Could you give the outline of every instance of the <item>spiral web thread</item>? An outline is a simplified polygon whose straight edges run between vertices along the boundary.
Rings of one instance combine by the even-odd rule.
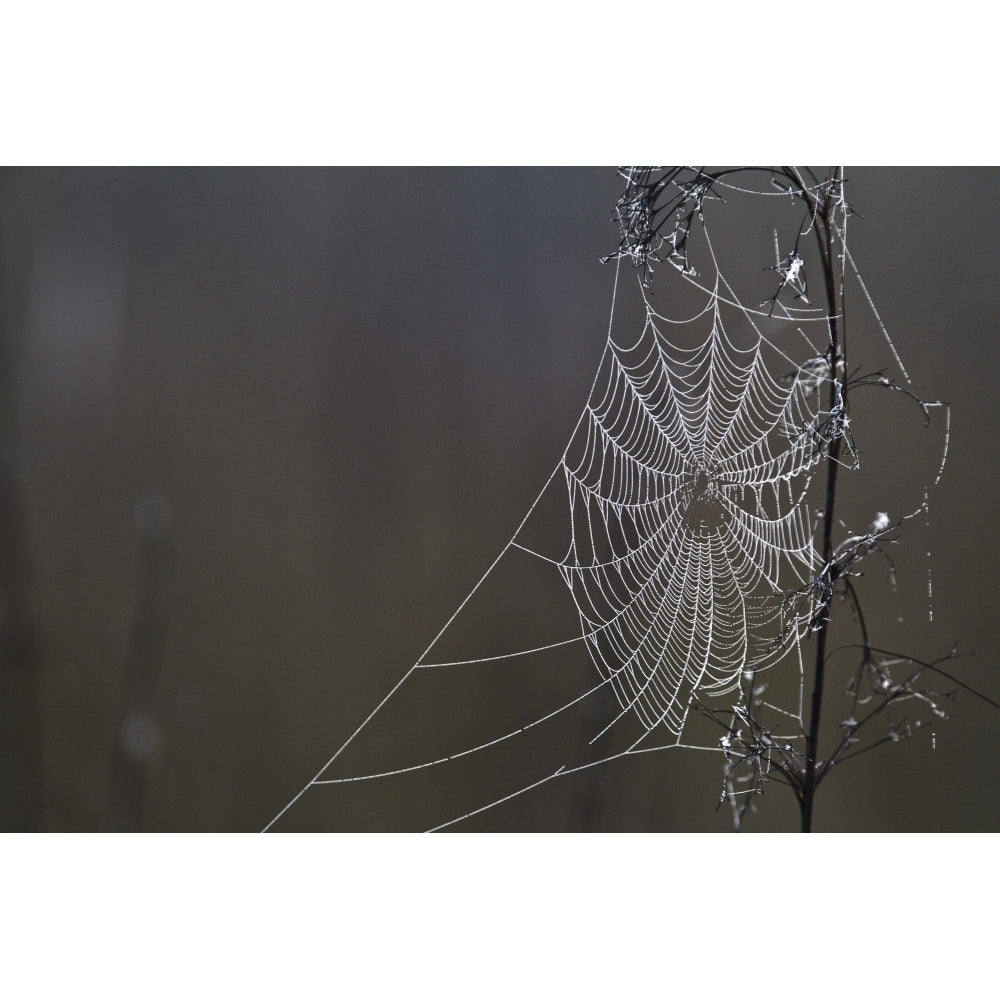
[[[726,331],[717,284],[704,311],[710,327],[703,343],[688,349],[671,342],[647,299],[647,320],[638,340],[627,344],[611,340],[604,364],[607,370],[586,408],[583,422],[562,463],[573,524],[572,543],[559,568],[572,594],[594,663],[612,685],[623,710],[635,712],[647,730],[661,726],[677,737],[683,730],[693,694],[725,695],[738,687],[742,673],[771,666],[793,649],[809,619],[809,608],[790,606],[785,595],[809,582],[817,568],[810,512],[802,500],[821,453],[811,432],[818,424],[816,378],[789,368],[790,359],[778,353],[787,377],[772,375],[763,336],[741,348]]]
[[[310,789],[393,776],[441,765],[519,736],[609,687],[617,698],[618,714],[588,741],[593,744],[628,719],[639,733],[621,749],[582,764],[565,764],[435,828],[451,826],[554,779],[633,753],[682,746],[721,750],[727,738],[689,742],[685,736],[693,706],[728,697],[737,718],[760,672],[788,659],[797,678],[797,699],[772,708],[785,717],[792,742],[803,738],[801,641],[815,623],[819,558],[814,546],[815,514],[806,501],[812,476],[835,434],[847,440],[847,461],[854,460],[844,414],[837,410],[840,371],[830,351],[829,318],[809,303],[798,243],[782,260],[776,232],[774,266],[757,268],[778,289],[769,300],[748,302],[725,278],[708,231],[706,202],[728,195],[767,195],[789,202],[787,190],[751,191],[704,176],[697,168],[677,168],[656,183],[677,189],[654,236],[655,206],[635,199],[634,172],[626,173],[633,203],[618,202],[622,239],[615,268],[629,260],[645,316],[640,330],[615,328],[620,273],[616,272],[608,339],[584,412],[554,472],[507,545],[423,654],[318,773],[270,822],[268,830]],[[575,698],[497,738],[425,762],[376,773],[331,777],[333,763],[418,671],[519,658],[582,641],[601,678]],[[500,562],[515,549],[555,567],[569,590],[579,618],[580,633],[537,648],[466,660],[434,661],[429,655]],[[570,527],[568,547],[560,557],[545,554],[523,541],[538,502],[560,477],[565,481]],[[681,280],[691,304],[681,319],[660,313],[660,273]]]

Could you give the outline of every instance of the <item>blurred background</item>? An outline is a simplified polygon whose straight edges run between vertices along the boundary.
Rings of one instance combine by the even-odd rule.
[[[618,245],[611,210],[622,185],[613,169],[4,169],[0,175],[0,828],[7,830],[259,831],[320,768],[408,670],[505,545],[561,456],[583,406],[606,339],[614,270],[598,261]],[[897,554],[898,592],[872,567],[869,625],[877,643],[932,658],[958,646],[976,656],[947,664],[963,680],[999,701],[997,586],[1000,435],[993,423],[1000,309],[996,278],[1000,170],[848,168],[852,251],[920,396],[952,402],[950,454],[942,483],[930,493],[931,522],[909,521]],[[817,794],[818,830],[997,830],[1000,712],[963,692],[933,734],[876,750],[836,771]],[[616,762],[578,779],[552,782],[461,825],[468,830],[729,830],[732,816],[717,805],[722,774],[716,754],[673,751]],[[536,747],[528,741],[514,756],[454,774],[313,789],[283,817],[279,829],[417,830],[530,783]],[[499,718],[524,726],[535,718],[531,672],[485,668],[458,690],[409,689],[354,749],[356,771],[420,757],[424,746],[457,753]],[[924,432],[917,408],[882,396],[857,403],[854,428],[866,471],[842,486],[841,517],[866,527],[877,510],[908,513],[937,469],[943,421]],[[484,644],[500,652],[529,645],[559,606],[523,588],[524,613],[495,622]],[[771,784],[747,830],[795,830],[798,811],[787,789]],[[887,360],[880,332],[869,323],[852,340],[852,360],[877,368]],[[928,621],[927,570],[933,574],[933,622]],[[579,662],[577,680],[593,683],[593,666]]]

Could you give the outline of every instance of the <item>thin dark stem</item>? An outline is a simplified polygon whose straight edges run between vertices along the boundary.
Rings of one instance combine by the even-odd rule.
[[[825,194],[818,216],[817,235],[824,274],[830,329],[831,394],[830,399],[831,412],[836,406],[846,406],[843,387],[837,386],[836,367],[838,357],[846,364],[846,343],[841,342],[842,297],[835,274],[835,251],[836,231],[834,216],[838,202],[833,195],[838,187],[832,186]],[[828,605],[823,610],[817,633],[815,664],[809,727],[806,736],[806,757],[800,805],[802,832],[811,833],[815,793],[818,782],[817,768],[827,642],[830,618]],[[837,434],[829,444],[827,455],[827,483],[823,525],[822,558],[825,572],[834,573],[832,532],[836,499],[837,478],[842,437]]]
[[[801,832],[811,832],[813,808],[817,780],[816,771],[824,682],[824,673],[829,622],[829,612],[825,612],[817,633],[816,654],[809,729],[806,738],[806,758],[801,807]],[[839,442],[839,438],[832,447],[828,463],[828,473],[823,538],[823,559],[827,564],[832,553],[831,530],[836,494],[836,484],[838,465],[834,452]]]

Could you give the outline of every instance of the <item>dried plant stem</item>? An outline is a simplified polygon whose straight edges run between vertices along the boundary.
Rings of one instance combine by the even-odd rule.
[[[831,369],[830,405],[832,411],[838,406],[847,407],[846,386],[839,385],[836,375],[837,359],[841,360],[846,368],[846,337],[843,330],[843,276],[836,273],[836,261],[844,256],[835,252],[837,241],[843,239],[837,230],[835,213],[842,204],[842,178],[838,170],[819,203],[815,205],[816,231],[823,270],[828,309],[830,338],[829,354]],[[801,831],[807,833],[812,831],[814,799],[819,777],[817,770],[827,644],[830,619],[827,595],[827,606],[822,608],[816,639],[816,647],[809,727],[806,736],[806,757],[800,795]],[[842,435],[835,435],[829,446],[826,458],[827,480],[822,538],[822,561],[828,572],[834,573],[834,549],[832,536]],[[802,184],[803,196],[810,198]]]

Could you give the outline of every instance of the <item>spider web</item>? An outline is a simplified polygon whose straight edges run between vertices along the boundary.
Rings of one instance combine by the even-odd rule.
[[[840,461],[856,462],[839,393],[843,371],[831,346],[829,316],[809,301],[802,206],[765,173],[754,187],[690,168],[622,172],[628,186],[616,209],[621,233],[607,343],[577,427],[544,488],[492,565],[423,654],[330,759],[266,827],[302,811],[307,801],[344,793],[354,785],[384,790],[387,817],[403,809],[419,829],[456,826],[560,780],[650,751],[681,747],[723,751],[727,743],[710,706],[737,713],[766,670],[782,676],[767,707],[782,723],[788,748],[804,738],[802,642],[816,623],[820,561],[814,542],[819,517],[810,497],[813,476],[836,436],[846,442]],[[495,627],[537,600],[552,606],[548,632],[529,645],[506,650],[507,629]],[[443,676],[459,677],[469,714],[447,719],[435,692]],[[445,768],[459,769],[458,793],[400,783]],[[494,713],[489,693],[500,686],[538,695]],[[465,732],[477,703],[484,732]],[[422,743],[409,737],[419,727],[431,733]],[[499,763],[487,767],[477,762],[498,753]],[[551,592],[552,580],[562,580],[561,599]],[[732,263],[722,262],[716,247],[726,247]]]

